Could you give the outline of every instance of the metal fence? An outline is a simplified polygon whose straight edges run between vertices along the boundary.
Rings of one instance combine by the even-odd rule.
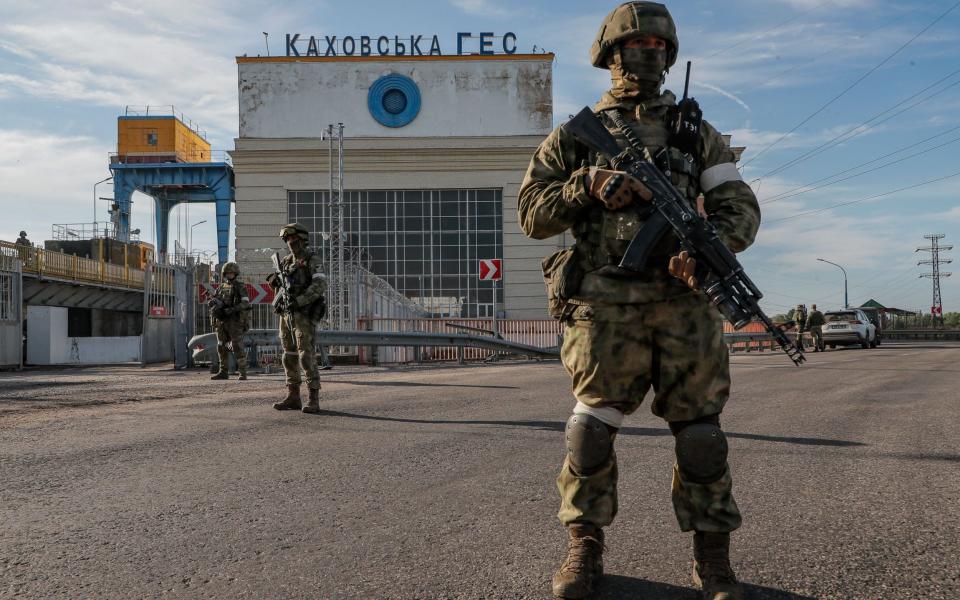
[[[22,367],[22,353],[23,311],[22,292],[21,263],[17,256],[0,251],[0,366],[9,367]]]
[[[48,278],[80,283],[96,284],[141,290],[144,288],[144,271],[100,260],[90,259],[30,246],[19,246],[10,242],[0,241],[0,254],[17,257],[22,262],[22,272]]]
[[[493,336],[493,319],[375,318],[361,319],[358,329],[379,332],[469,333],[484,333]],[[360,362],[398,363],[422,361],[484,360],[494,355],[493,351],[477,348],[466,348],[461,351],[452,347],[429,347],[419,348],[393,347],[375,349],[361,348],[359,356]],[[502,339],[538,347],[553,347],[558,345],[563,331],[563,323],[553,319],[529,319],[525,320],[497,320],[497,328]]]

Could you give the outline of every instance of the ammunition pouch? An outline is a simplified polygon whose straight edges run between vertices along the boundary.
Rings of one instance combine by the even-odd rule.
[[[551,317],[560,320],[567,320],[578,305],[569,302],[579,291],[584,274],[579,255],[575,247],[558,251],[540,261],[548,298],[548,312]]]

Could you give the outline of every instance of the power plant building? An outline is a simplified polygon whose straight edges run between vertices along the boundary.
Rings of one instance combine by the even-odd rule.
[[[560,237],[536,242],[523,235],[517,223],[517,193],[532,154],[552,128],[552,54],[480,54],[431,56],[316,56],[238,57],[240,132],[232,154],[236,193],[236,257],[248,272],[268,272],[270,254],[283,246],[276,236],[282,224],[297,221],[311,230],[311,244],[325,256],[328,245],[331,169],[337,169],[337,156],[331,156],[327,125],[344,124],[343,230],[346,259],[370,269],[401,293],[439,315],[454,317],[485,317],[546,318],[545,296],[539,261],[565,243]],[[498,284],[496,301],[492,281],[478,281],[479,260],[503,259],[503,281]]]

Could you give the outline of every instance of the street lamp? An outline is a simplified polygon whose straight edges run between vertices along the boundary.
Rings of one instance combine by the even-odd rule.
[[[818,261],[833,265],[841,269],[843,273],[844,277],[844,309],[849,307],[848,297],[847,278],[847,274],[844,268],[838,264],[826,260],[821,258],[817,258]]]
[[[93,207],[94,209],[94,223],[93,221],[94,236],[96,236],[97,224],[97,207],[96,203],[98,198],[96,192],[97,186],[110,180],[114,177],[111,176],[95,183],[93,187],[93,191],[94,203]]]
[[[188,255],[192,255],[192,245],[193,229],[199,225],[207,222],[207,220],[202,220],[196,223],[191,226],[190,231],[188,246]]]

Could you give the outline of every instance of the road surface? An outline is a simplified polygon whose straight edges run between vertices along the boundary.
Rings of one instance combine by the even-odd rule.
[[[553,481],[564,453],[561,430],[572,406],[566,376],[558,362],[520,362],[460,367],[386,368],[345,367],[325,373],[321,416],[271,410],[282,391],[281,375],[256,375],[248,381],[210,382],[206,372],[116,367],[0,373],[0,598],[209,598],[438,599],[549,598],[549,579],[561,560],[565,535],[555,517],[558,501]],[[960,599],[960,345],[888,343],[876,350],[853,349],[809,355],[809,364],[797,369],[780,353],[733,356],[734,395],[722,418],[730,443],[736,496],[745,524],[733,537],[733,562],[752,599],[798,600],[809,598]],[[645,405],[626,422],[617,442],[621,471],[619,516],[607,533],[606,578],[596,598],[699,598],[689,581],[691,536],[679,533],[669,504],[673,438]]]

